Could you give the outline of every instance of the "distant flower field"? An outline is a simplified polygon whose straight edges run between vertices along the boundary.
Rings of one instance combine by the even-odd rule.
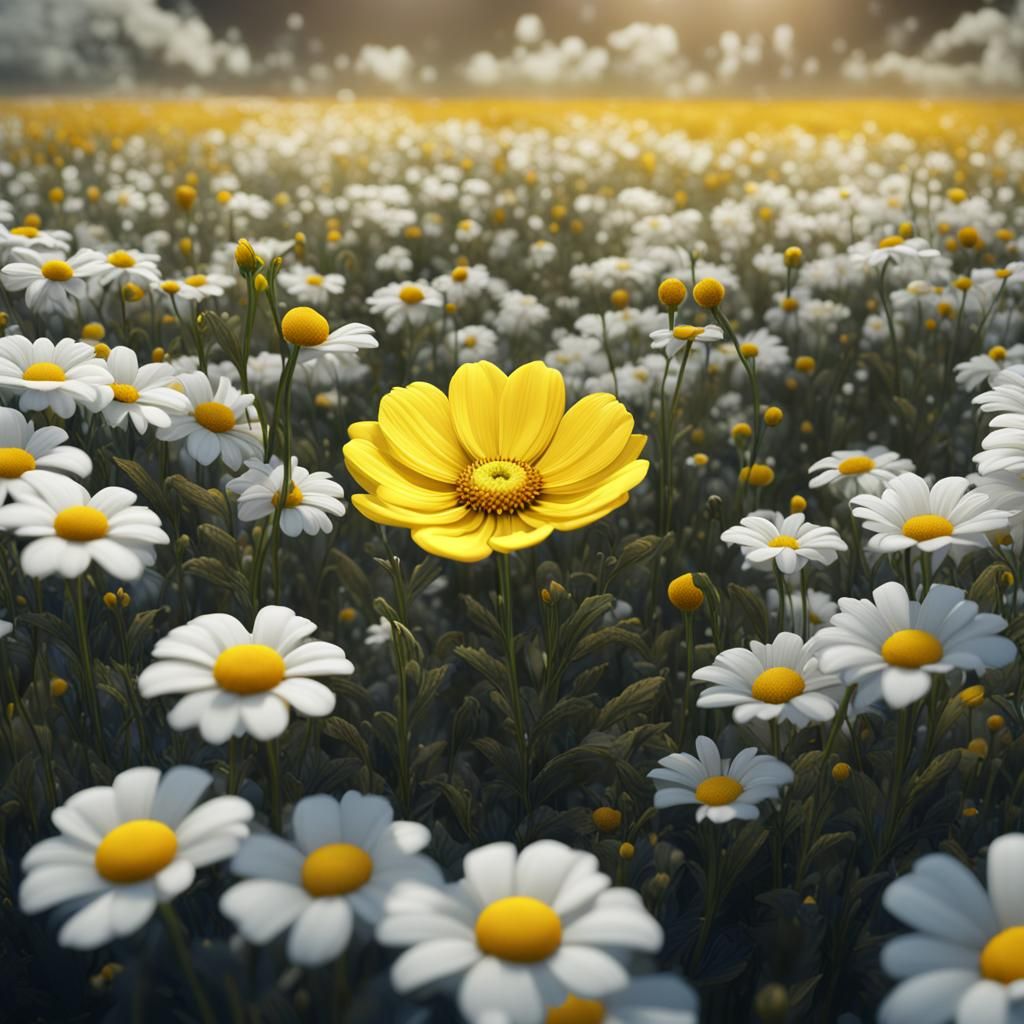
[[[0,684],[0,984],[9,1021],[618,1024],[763,1021],[1012,1024],[1024,1007],[1024,267],[1021,257],[1024,103],[854,101],[833,103],[102,101],[13,101],[0,108]]]

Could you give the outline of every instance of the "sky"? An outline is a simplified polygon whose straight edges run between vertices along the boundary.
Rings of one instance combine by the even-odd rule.
[[[757,95],[1012,95],[1024,92],[1024,0],[653,0],[289,0],[0,0],[0,91],[19,94],[43,92],[278,93],[301,95],[647,95],[673,97]]]

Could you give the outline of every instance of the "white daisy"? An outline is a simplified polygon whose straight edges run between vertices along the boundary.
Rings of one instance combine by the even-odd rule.
[[[161,280],[158,266],[160,257],[154,253],[145,253],[135,249],[119,249],[106,254],[98,254],[106,265],[92,278],[94,291],[98,294],[112,284],[119,289],[130,282],[146,289]]]
[[[393,820],[392,806],[384,797],[348,791],[339,800],[324,794],[305,797],[296,804],[292,821],[294,842],[272,835],[255,835],[246,840],[230,865],[233,873],[246,879],[228,889],[220,899],[219,908],[247,941],[261,946],[287,930],[286,954],[291,962],[306,967],[317,967],[335,959],[349,946],[355,926],[376,926],[382,917],[386,899],[397,884],[415,880],[435,887],[443,882],[438,865],[420,853],[430,842],[430,832],[422,823]]]
[[[881,496],[859,495],[851,499],[852,512],[873,535],[867,543],[870,550],[888,554],[914,548],[933,556],[933,563],[938,564],[951,552],[956,555],[987,544],[985,533],[1006,528],[1010,514],[992,507],[990,496],[982,491],[968,491],[971,483],[964,477],[946,477],[930,487],[924,479],[913,473],[905,473],[888,482]]]
[[[391,975],[395,989],[403,994],[440,982],[455,989],[459,1011],[472,1024],[498,1019],[511,1024],[543,1024],[546,1008],[564,1002],[570,994],[596,1000],[626,989],[630,980],[621,955],[631,950],[655,953],[663,946],[663,931],[633,888],[611,887],[611,879],[599,871],[597,857],[553,840],[539,840],[518,852],[512,843],[496,842],[473,850],[463,859],[464,879],[438,889],[410,882],[395,887],[376,932],[378,941],[389,946],[408,947],[393,964]]]
[[[154,662],[141,673],[138,682],[140,693],[147,699],[176,694],[184,694],[167,716],[168,725],[180,731],[196,727],[207,742],[218,744],[247,733],[260,740],[272,740],[287,729],[290,707],[311,718],[329,715],[337,702],[333,691],[313,677],[350,675],[355,669],[340,647],[323,641],[306,641],[317,629],[316,623],[280,606],[266,606],[257,613],[251,632],[232,616],[219,613],[203,615],[171,630],[153,649]]]
[[[0,280],[9,292],[25,292],[25,301],[30,311],[44,316],[53,313],[72,318],[76,313],[75,300],[84,300],[87,294],[87,279],[102,271],[105,265],[101,256],[91,250],[81,250],[66,261],[53,253],[29,248],[14,249],[12,254],[18,260],[6,264],[0,271]]]
[[[200,371],[182,374],[179,379],[188,402],[186,411],[169,410],[171,425],[157,429],[157,439],[165,441],[185,440],[187,453],[201,465],[209,465],[220,458],[229,469],[237,470],[246,457],[252,457],[262,450],[261,432],[253,405],[254,395],[241,393],[224,377],[220,378],[215,392],[209,377]]]
[[[0,223],[0,253],[7,254],[18,248],[25,248],[53,253],[66,254],[70,249],[72,237],[69,232],[61,230],[48,231],[29,225],[22,225],[9,229]]]
[[[148,363],[140,368],[136,352],[125,346],[119,346],[112,348],[105,362],[114,381],[110,386],[115,399],[103,409],[103,417],[114,427],[123,427],[128,420],[139,434],[144,434],[149,426],[160,428],[170,426],[171,420],[168,409],[184,415],[190,406],[184,395],[170,386],[175,379],[174,369],[168,363]]]
[[[794,513],[784,518],[778,512],[765,512],[744,517],[739,525],[728,528],[721,535],[722,542],[740,545],[748,563],[768,569],[773,564],[785,575],[798,572],[810,563],[827,566],[835,562],[839,552],[847,551],[847,546],[834,528],[806,523],[804,513]]]
[[[940,256],[939,250],[930,247],[924,238],[913,238],[905,239],[898,235],[891,235],[881,240],[875,249],[865,252],[858,249],[850,249],[849,256],[852,262],[863,262],[869,267],[880,267],[891,260],[900,257],[916,257],[922,260],[934,259]]]
[[[543,1024],[698,1024],[699,1003],[696,991],[677,974],[667,972],[632,977],[627,988],[600,1000],[581,998],[571,995],[564,1003],[548,1010]]]
[[[995,378],[992,390],[975,397],[973,401],[986,413],[996,413],[989,425],[989,430],[982,442],[982,451],[972,457],[983,475],[1003,471],[1024,473],[1024,364],[1004,369]]]
[[[798,634],[782,632],[769,645],[753,640],[748,648],[733,648],[717,655],[713,664],[696,670],[693,677],[696,681],[711,684],[698,696],[697,705],[704,708],[731,707],[735,723],[743,725],[752,720],[791,722],[799,729],[810,721],[821,722],[831,720],[835,715],[843,689],[838,677],[821,672],[811,647]]]
[[[418,327],[440,315],[443,299],[440,293],[424,280],[393,283],[378,289],[365,300],[370,312],[383,318],[390,333],[397,333],[407,324],[413,327]]]
[[[929,693],[932,675],[960,670],[982,675],[986,670],[1011,663],[1017,655],[1015,643],[1000,634],[1008,625],[1000,615],[979,612],[977,603],[965,599],[964,590],[944,585],[932,585],[923,602],[911,601],[903,585],[893,580],[875,589],[871,599],[840,598],[838,615],[812,641],[821,671],[838,674],[844,683],[859,685],[853,707],[859,712],[882,697],[891,708],[903,708]]]
[[[52,812],[52,822],[62,835],[40,841],[27,852],[21,863],[26,875],[18,891],[21,910],[32,915],[62,904],[86,903],[61,926],[57,940],[66,948],[95,949],[136,932],[148,922],[159,904],[169,902],[191,886],[197,869],[232,856],[248,833],[254,808],[246,800],[235,796],[219,796],[195,807],[213,779],[206,771],[190,766],[176,766],[163,773],[152,767],[134,767],[115,776],[112,786],[98,786],[79,791]]]
[[[655,783],[654,807],[660,809],[683,805],[698,805],[696,820],[723,823],[736,819],[753,820],[759,816],[758,803],[777,799],[781,786],[791,783],[795,777],[788,765],[770,755],[759,755],[754,747],[744,749],[732,759],[722,759],[716,744],[707,735],[696,738],[696,756],[681,752],[669,755],[659,761],[659,767],[647,774]]]
[[[657,351],[663,351],[668,359],[672,359],[689,344],[695,343],[716,344],[722,342],[724,335],[722,329],[716,325],[702,327],[683,324],[679,324],[671,328],[663,328],[650,332],[651,348]]]
[[[346,278],[341,273],[331,273],[321,274],[312,267],[303,265],[280,271],[277,281],[281,288],[300,303],[311,306],[326,307],[332,298],[344,294]]]
[[[9,503],[0,509],[0,528],[13,532],[15,536],[31,539],[21,552],[21,567],[28,576],[40,578],[59,573],[67,578],[79,577],[94,562],[116,580],[137,580],[157,560],[154,545],[169,543],[169,538],[162,528],[157,514],[148,508],[135,506],[136,494],[122,487],[105,487],[92,496],[82,485],[56,473],[31,469],[9,485]]]
[[[901,981],[882,1003],[878,1018],[882,1024],[926,1021],[930,1024],[1010,1024],[1019,1020],[1024,998],[1024,834],[1012,833],[995,838],[987,850],[987,890],[968,867],[951,855],[936,852],[916,859],[911,873],[894,881],[884,891],[882,903],[888,912],[915,931],[890,940],[880,954],[884,971]]]
[[[65,420],[73,415],[79,405],[95,413],[113,400],[113,394],[108,386],[113,380],[104,362],[89,345],[67,337],[55,344],[47,338],[38,338],[34,342],[19,334],[0,338],[0,390],[19,394],[19,408],[24,412],[51,409]]]
[[[341,499],[344,494],[343,488],[326,472],[311,472],[298,465],[297,457],[292,457],[289,494],[280,518],[281,529],[288,537],[305,534],[329,533],[333,528],[331,517],[341,517],[346,511]],[[227,484],[227,490],[238,495],[238,516],[241,521],[251,522],[272,516],[279,503],[284,473],[283,463],[275,455],[268,465],[257,458],[246,461],[247,470],[243,475]]]
[[[809,485],[812,489],[835,484],[835,489],[848,498],[860,493],[879,494],[890,480],[901,473],[914,471],[915,467],[913,462],[878,444],[865,449],[841,450],[832,452],[830,456],[818,460],[809,467],[810,478]]]
[[[63,444],[68,438],[67,431],[55,426],[36,427],[18,410],[0,407],[0,505],[7,500],[10,484],[27,472],[36,469],[85,477],[92,472],[92,461],[88,455],[79,449]]]
[[[968,391],[973,391],[983,384],[993,385],[998,374],[1010,366],[1024,364],[1024,344],[1016,344],[1007,348],[1001,345],[995,345],[986,352],[973,356],[969,359],[955,365],[956,384]]]

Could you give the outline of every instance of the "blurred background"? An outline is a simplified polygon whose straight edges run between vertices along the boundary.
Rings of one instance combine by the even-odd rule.
[[[25,95],[42,92],[192,94],[212,93],[328,96],[379,95],[546,95],[727,96],[1014,95],[1024,86],[1024,0],[984,3],[979,0],[661,0],[428,0],[188,0],[0,0],[0,92]]]

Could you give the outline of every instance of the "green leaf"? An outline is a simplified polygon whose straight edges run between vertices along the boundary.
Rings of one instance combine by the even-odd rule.
[[[597,718],[596,729],[605,730],[632,715],[643,715],[648,713],[664,692],[665,679],[660,675],[639,680],[629,686],[605,705]]]
[[[185,503],[197,510],[219,518],[226,523],[229,519],[229,511],[224,493],[217,489],[206,489],[181,475],[172,475],[166,481],[167,485],[179,495]]]
[[[138,462],[114,456],[113,462],[129,479],[136,491],[144,497],[148,505],[156,511],[166,521],[173,518],[163,489]]]

